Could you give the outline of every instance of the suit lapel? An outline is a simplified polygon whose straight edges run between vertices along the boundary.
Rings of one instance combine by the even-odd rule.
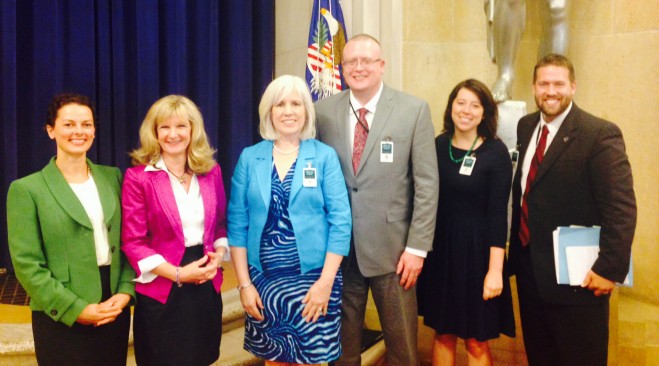
[[[45,182],[51,193],[63,210],[72,218],[81,225],[93,230],[91,222],[85,210],[80,201],[62,175],[55,163],[55,158],[52,158],[50,162],[41,172]]]
[[[257,177],[257,181],[265,207],[269,207],[269,203],[271,194],[271,188],[272,180],[271,182],[272,168],[272,155],[273,141],[265,141],[257,146],[259,147],[255,161],[255,165],[253,171]]]
[[[296,164],[292,183],[291,184],[291,191],[289,197],[289,203],[292,202],[295,196],[300,190],[302,187],[303,175],[303,171],[307,166],[310,162],[312,168],[318,168],[315,166],[313,166],[313,160],[315,157],[315,147],[312,142],[308,140],[305,140],[301,142],[300,149]]]
[[[519,152],[518,163],[519,170],[521,170],[526,153],[530,144],[531,139],[539,121],[540,116],[538,112],[529,119],[530,123],[526,126],[521,126],[524,128],[520,129],[518,144],[517,148]]]
[[[148,172],[152,177],[152,181],[154,186],[154,191],[172,227],[177,234],[183,235],[182,223],[180,217],[178,209],[168,173],[163,170]]]
[[[376,147],[381,139],[381,136],[387,125],[390,119],[394,106],[393,94],[387,86],[384,86],[379,100],[377,104],[376,112],[371,124],[369,127],[369,131],[365,147],[364,148],[357,172],[358,174],[360,172],[372,152]]]
[[[556,161],[574,139],[576,132],[575,115],[577,112],[577,107],[573,104],[572,108],[566,117],[549,147],[546,152],[542,162],[539,166],[536,176],[532,184],[532,187],[540,181],[545,174]]]
[[[528,118],[524,117],[519,121],[517,132],[518,136],[516,148],[519,153],[518,159],[512,186],[513,198],[517,194],[521,195],[521,188],[522,184],[521,181],[523,164],[531,139],[539,120],[539,112],[536,112]],[[519,202],[517,197],[513,201]]]
[[[202,175],[197,175],[199,186],[204,208],[204,242],[208,237],[213,238],[214,232],[213,223],[215,223],[215,216],[216,212],[215,208],[217,205],[217,200],[215,188],[213,183],[206,173]]]
[[[109,224],[117,208],[116,194],[111,188],[115,186],[110,182],[108,177],[94,164],[87,160],[88,165],[92,171],[92,175],[96,185],[104,215],[104,222],[107,226]]]
[[[336,114],[335,120],[337,124],[336,128],[337,128],[339,140],[342,144],[341,149],[337,148],[336,151],[343,166],[347,166],[352,167],[352,160],[351,162],[353,146],[349,142],[353,139],[350,135],[349,120],[348,114],[350,109],[350,91],[344,91],[337,100],[335,108]],[[351,167],[350,172],[354,175]]]

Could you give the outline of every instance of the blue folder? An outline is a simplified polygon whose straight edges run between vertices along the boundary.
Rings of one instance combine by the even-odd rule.
[[[558,261],[557,272],[558,270],[557,277],[558,284],[564,284],[569,285],[570,283],[569,275],[566,252],[566,247],[577,246],[595,246],[599,247],[599,242],[601,227],[558,227],[558,258],[554,258]],[[630,282],[623,285],[627,286],[633,286],[633,267],[630,259],[630,266],[626,281]]]

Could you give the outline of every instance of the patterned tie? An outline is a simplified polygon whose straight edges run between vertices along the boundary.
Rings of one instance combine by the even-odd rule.
[[[353,170],[356,175],[359,165],[360,161],[366,142],[368,134],[368,130],[367,129],[368,123],[365,117],[369,110],[362,108],[358,110],[359,114],[359,122],[356,124],[354,132],[354,144],[352,160]]]
[[[527,198],[531,189],[531,185],[536,175],[538,168],[544,157],[544,153],[546,145],[548,132],[549,132],[547,126],[545,125],[542,130],[541,136],[538,142],[535,153],[532,160],[527,177],[525,190],[522,201],[520,221],[519,235],[522,245],[523,246],[527,246],[530,238],[528,224],[528,213]]]

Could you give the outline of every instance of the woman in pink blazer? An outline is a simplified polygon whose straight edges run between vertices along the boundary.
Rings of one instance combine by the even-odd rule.
[[[134,315],[134,329],[136,361],[140,365],[208,365],[218,360],[222,323],[222,306],[220,288],[223,278],[220,264],[228,249],[225,218],[226,200],[220,167],[213,159],[214,150],[210,146],[204,129],[202,117],[196,105],[186,97],[171,94],[159,100],[150,108],[140,128],[140,147],[131,153],[134,166],[126,171],[122,194],[123,221],[122,230],[122,249],[137,274],[136,284],[137,302]]]

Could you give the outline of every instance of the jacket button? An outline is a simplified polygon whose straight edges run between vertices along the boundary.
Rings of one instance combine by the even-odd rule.
[[[57,310],[53,309],[52,311],[51,309],[51,314],[52,316],[56,316],[58,314]]]
[[[354,192],[358,192],[358,188],[353,188],[352,191]]]
[[[111,250],[111,253],[114,253],[116,249],[115,245],[114,247],[113,245],[110,250]]]
[[[107,227],[107,231],[110,232],[112,228],[112,226],[110,223]]]

